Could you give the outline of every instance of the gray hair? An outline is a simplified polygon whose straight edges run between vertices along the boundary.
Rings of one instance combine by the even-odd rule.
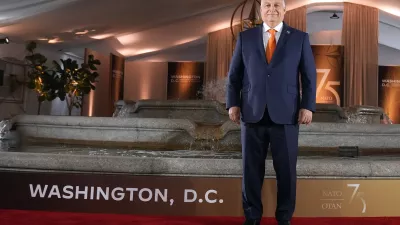
[[[286,4],[285,0],[282,0],[283,4],[283,7],[286,8]],[[262,1],[263,0],[261,0],[261,1]]]

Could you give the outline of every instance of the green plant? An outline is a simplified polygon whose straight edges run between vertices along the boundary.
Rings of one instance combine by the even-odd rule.
[[[44,55],[34,52],[37,46],[35,42],[30,42],[26,45],[26,49],[29,53],[29,55],[25,56],[25,60],[27,61],[30,68],[28,72],[28,80],[26,84],[28,88],[34,90],[37,94],[38,105],[38,109],[37,113],[39,116],[42,102],[47,100],[48,101],[52,101],[58,96],[55,90],[61,85],[57,79],[55,79],[53,71],[49,71],[47,66],[45,66],[47,59]]]
[[[66,100],[68,109],[68,115],[71,115],[73,107],[82,108],[84,95],[88,95],[91,90],[95,90],[95,86],[93,85],[99,75],[96,71],[97,69],[96,65],[101,65],[100,61],[96,59],[91,54],[88,58],[88,62],[78,65],[77,61],[69,58],[65,60],[60,59],[61,64],[54,60],[53,63],[54,68],[48,68],[46,65],[47,59],[43,54],[33,52],[37,46],[35,42],[32,41],[27,44],[26,48],[29,53],[25,58],[29,63],[31,69],[28,75],[28,80],[27,84],[28,88],[35,90],[38,96],[39,106],[38,115],[40,111],[40,106],[43,101],[51,101],[58,97],[62,101]]]
[[[57,89],[58,96],[62,101],[66,100],[68,108],[69,115],[71,115],[72,110],[74,107],[78,108],[82,108],[84,95],[88,95],[91,90],[95,90],[95,86],[93,85],[96,81],[96,78],[100,75],[96,72],[97,68],[96,66],[101,64],[99,60],[95,59],[93,55],[90,55],[88,59],[88,63],[82,63],[80,68],[76,60],[66,59],[68,60],[61,60],[61,65],[57,61],[53,61],[55,68],[55,73],[56,79],[61,81],[59,82],[64,84]]]

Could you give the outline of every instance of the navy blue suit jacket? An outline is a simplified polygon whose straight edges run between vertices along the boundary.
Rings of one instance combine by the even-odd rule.
[[[297,123],[298,113],[299,109],[303,108],[315,112],[316,104],[316,68],[308,34],[293,28],[284,23],[278,43],[271,62],[267,63],[263,42],[263,29],[262,25],[239,33],[229,70],[226,94],[226,103],[227,109],[236,106],[241,107],[241,121],[249,123],[255,123],[261,120],[267,107],[270,118],[274,123],[281,124],[293,124]],[[302,97],[300,97],[300,75],[301,73]]]

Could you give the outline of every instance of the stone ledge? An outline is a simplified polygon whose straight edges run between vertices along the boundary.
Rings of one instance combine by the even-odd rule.
[[[229,120],[229,116],[227,111],[224,106],[220,103],[216,101],[210,100],[164,100],[160,101],[156,100],[141,100],[133,104],[129,103],[125,106],[129,112],[126,116],[136,118],[159,118],[182,119],[188,119],[197,123],[212,124],[221,124]]]
[[[190,131],[191,129],[195,129],[195,124],[189,120],[183,119],[175,119],[159,118],[155,119],[151,118],[127,118],[105,117],[96,117],[74,116],[57,116],[35,115],[19,115],[12,119],[14,124],[15,122],[17,126],[26,125],[38,125],[43,126],[47,125],[54,126],[70,126],[74,127],[103,128],[140,128],[144,127],[148,128],[165,129],[182,129]]]
[[[166,158],[103,156],[75,155],[61,154],[34,153],[13,152],[0,152],[0,168],[7,169],[22,169],[45,170],[86,172],[119,173],[126,173],[140,175],[148,174],[157,175],[205,176],[241,176],[242,170],[241,159],[217,159],[183,158]],[[356,159],[348,158],[298,157],[297,175],[304,177],[362,177],[366,178],[383,177],[400,177],[400,158],[396,157],[364,157]],[[275,176],[271,159],[267,159],[266,176]]]
[[[136,102],[132,110],[132,113],[136,113],[140,111],[141,109],[148,108],[155,110],[161,110],[167,108],[171,108],[175,110],[189,109],[193,110],[200,109],[210,109],[214,110],[220,114],[223,115],[228,116],[228,112],[227,111],[222,105],[222,104],[217,101],[213,100],[186,100],[182,101],[178,100],[164,100],[160,101],[156,100],[141,100]]]
[[[179,119],[160,119],[138,118],[122,118],[100,117],[64,116],[45,116],[21,115],[14,119],[18,131],[24,138],[50,141],[70,143],[107,142],[120,142],[125,144],[134,142],[164,144],[173,143],[177,145],[185,145],[190,144],[194,136],[196,136],[196,125],[189,120]]]
[[[43,139],[70,143],[81,143],[90,144],[89,142],[107,143],[118,145],[123,144],[133,146],[145,143],[151,146],[163,146],[167,149],[173,146],[180,149],[190,147],[194,149],[208,143],[221,149],[240,150],[240,127],[229,120],[220,126],[210,126],[198,125],[186,119],[171,119],[159,118],[155,119],[145,118],[121,118],[97,117],[42,116],[23,115],[14,119],[18,131],[29,138],[38,140]],[[335,148],[342,146],[356,146],[367,149],[375,148],[394,149],[400,149],[400,125],[362,124],[330,123],[314,123],[310,126],[300,125],[299,147]]]

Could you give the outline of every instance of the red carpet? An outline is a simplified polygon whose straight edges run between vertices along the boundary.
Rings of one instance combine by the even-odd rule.
[[[0,210],[0,224],[3,225],[242,225],[242,218],[228,217],[151,217],[128,215],[93,214],[74,213],[54,212],[29,211],[7,210]],[[400,218],[295,218],[292,225],[376,225],[400,225]],[[263,225],[276,225],[274,218],[263,219]]]

